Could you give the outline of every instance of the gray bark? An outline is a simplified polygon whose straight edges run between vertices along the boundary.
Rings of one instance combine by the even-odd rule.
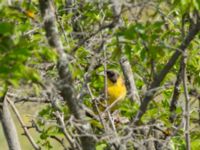
[[[11,115],[10,111],[8,107],[8,103],[6,99],[4,97],[3,104],[3,105],[0,112],[0,117],[4,133],[5,136],[8,144],[9,150],[21,150],[21,148],[18,137],[17,132],[15,125],[15,124]]]

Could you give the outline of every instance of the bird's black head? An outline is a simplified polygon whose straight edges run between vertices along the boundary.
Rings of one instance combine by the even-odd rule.
[[[107,76],[108,79],[114,83],[116,83],[117,80],[119,76],[120,75],[116,72],[111,70],[107,70],[106,72]]]

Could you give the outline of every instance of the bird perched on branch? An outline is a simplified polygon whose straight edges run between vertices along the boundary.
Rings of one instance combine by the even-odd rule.
[[[108,94],[107,100],[102,101],[102,106],[100,106],[100,110],[103,111],[107,109],[108,108],[112,110],[112,111],[114,110],[117,103],[125,98],[127,92],[126,88],[125,83],[122,76],[117,72],[112,70],[108,70],[106,71],[107,81],[107,90],[106,88],[107,96]]]
[[[112,104],[114,101],[119,100],[123,100],[125,98],[127,90],[126,92],[126,88],[125,83],[123,79],[123,78],[120,74],[115,71],[109,70],[106,71],[107,77],[107,86],[108,100],[108,104]]]
[[[107,99],[103,98],[98,99],[100,100],[94,99],[93,104],[93,106],[94,112],[93,112],[88,109],[86,111],[86,115],[89,117],[95,119],[91,122],[95,127],[102,128],[102,127],[100,124],[99,126],[97,122],[93,121],[95,120],[99,120],[97,116],[95,115],[98,111],[98,113],[102,113],[103,116],[105,116],[105,112],[108,110],[110,110],[111,113],[117,112],[117,108],[116,105],[117,105],[119,101],[123,100],[125,97],[127,92],[124,80],[122,76],[117,72],[112,70],[108,70],[106,71],[107,83],[106,89],[107,95]]]

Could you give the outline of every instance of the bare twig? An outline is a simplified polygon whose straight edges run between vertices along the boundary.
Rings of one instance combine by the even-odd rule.
[[[14,102],[14,103],[25,102],[29,102],[44,103],[50,103],[50,101],[49,100],[42,97],[28,97],[30,96],[24,97],[20,97],[17,95],[12,93],[8,93],[9,98],[10,97],[13,97],[15,99]]]
[[[52,106],[56,111],[55,110],[54,114],[58,122],[59,126],[59,127],[62,131],[66,139],[69,143],[70,146],[74,149],[78,148],[78,150],[80,146],[75,143],[74,139],[69,135],[66,129],[66,126],[64,121],[64,117],[61,113],[61,110],[60,109],[57,101],[58,101],[55,96],[55,92],[56,93],[54,88],[53,87],[49,88],[51,87],[48,88],[47,96],[50,101]]]
[[[65,141],[63,139],[61,139],[53,135],[50,135],[50,138],[54,139],[55,140],[63,146],[64,150],[67,150],[69,148],[66,145]],[[37,132],[42,133],[42,129],[39,128],[39,126],[35,122],[34,120],[32,120],[32,125],[29,128],[34,128]],[[28,128],[28,127],[27,127]]]
[[[105,47],[104,45],[103,50],[104,64],[103,62],[104,70],[104,99],[105,97],[104,101],[107,108],[108,107],[108,103],[107,102],[108,98],[108,94],[107,89],[108,88],[107,81],[107,72],[106,74],[107,68],[107,62],[106,64],[107,57],[107,53],[105,52],[107,52]],[[112,129],[114,132],[115,134],[116,132],[116,128],[113,122],[113,119],[112,118],[109,110],[106,111],[106,112],[108,116],[108,118],[111,124]]]
[[[185,100],[185,108],[184,112],[185,122],[185,138],[186,146],[186,150],[190,150],[190,125],[189,127],[190,119],[190,110],[189,97],[187,84],[187,80],[186,65],[187,59],[186,50],[183,56],[182,63],[183,69],[182,73],[183,83],[184,90]]]
[[[106,126],[103,118],[97,105],[97,103],[95,97],[93,95],[89,86],[89,84],[87,84],[87,88],[93,101],[94,101],[95,108],[97,111],[98,116],[101,123],[104,128],[105,130],[106,128]],[[98,120],[98,119],[97,118],[97,120]]]
[[[105,46],[104,48],[104,52],[103,50],[104,54],[103,52],[104,56],[103,54],[104,58],[104,90],[105,100],[104,100],[106,105],[106,109],[108,106],[108,102],[107,104],[108,97],[108,93],[107,89],[108,89],[107,75],[106,71],[107,73],[107,65],[106,61],[107,59],[107,55],[106,51],[107,53]],[[117,140],[116,139],[116,143],[114,143],[114,147],[115,145],[118,149],[120,147],[120,143],[117,132],[116,127],[114,121],[112,117],[109,109],[107,109],[106,112],[108,116],[109,121],[111,125],[112,131],[113,131],[115,136]]]
[[[191,89],[189,93],[191,96],[195,97],[198,101],[198,118],[199,116],[198,122],[200,126],[200,95],[196,89]]]
[[[113,20],[109,23],[102,24],[101,22],[101,24],[98,30],[97,30],[90,34],[86,37],[84,39],[80,40],[76,47],[74,47],[72,51],[73,53],[77,51],[77,49],[85,43],[91,38],[99,33],[105,29],[109,28],[110,29],[115,27],[119,21],[120,17],[119,17],[121,13],[121,7],[122,5],[120,1],[112,0],[111,1],[111,2],[113,6],[114,17]]]
[[[114,107],[115,105],[116,107],[116,104],[120,101],[121,101],[122,96],[123,97],[123,95],[119,97],[115,100],[114,101],[113,103],[106,107],[106,109],[101,113],[103,114],[107,112],[107,111],[111,111],[109,110]]]
[[[80,41],[77,45],[77,46],[72,49],[72,52],[75,53],[78,49],[80,46],[81,46],[91,38],[103,30],[108,28],[112,28],[115,24],[115,19],[114,21],[108,24],[103,25],[100,27],[99,28],[97,31],[95,31],[89,35],[85,38]]]
[[[177,105],[178,100],[180,95],[180,84],[182,80],[181,76],[182,72],[182,65],[180,64],[179,72],[178,72],[176,81],[174,87],[173,93],[170,105],[170,113],[171,111],[170,120],[172,122],[174,121],[176,116],[175,112]]]
[[[58,138],[57,136],[52,135],[49,137],[55,140],[63,146],[64,150],[68,150],[68,149],[63,139]]]
[[[198,110],[199,114],[199,122],[198,120],[199,124],[200,127],[200,99],[198,100],[199,104]]]
[[[173,127],[173,130],[171,134],[169,134],[171,135],[167,137],[163,143],[161,148],[159,149],[164,149],[168,147],[168,146],[167,142],[168,144],[173,136],[174,138],[175,134],[176,136],[179,130],[180,131],[183,127],[184,121],[185,117],[184,119],[184,114],[180,115],[183,116],[179,125],[175,125],[177,126]]]
[[[36,143],[29,132],[21,117],[17,109],[12,101],[7,98],[7,100],[14,112],[17,117],[17,118],[23,129],[25,134],[27,137],[29,141],[35,150],[40,150],[41,149]]]
[[[107,127],[103,117],[102,116],[99,109],[96,99],[94,101],[95,110],[96,108],[99,119],[105,130],[107,130]]]
[[[61,124],[61,129],[63,132],[65,137],[68,141],[70,145],[71,145],[74,150],[75,148],[75,144],[74,146],[75,143],[71,136],[68,134],[65,126],[64,120],[64,116],[60,116],[62,115],[58,112],[60,111],[57,111],[54,113],[56,117],[57,118],[58,118],[60,126]]]
[[[103,48],[105,42],[103,39],[100,44],[96,50],[95,51],[95,55],[92,57],[90,62],[91,62],[88,68],[87,67],[87,71],[84,76],[84,82],[82,86],[82,90],[78,96],[79,99],[82,99],[83,97],[84,95],[85,97],[87,85],[90,81],[91,77],[91,72],[97,68],[97,67],[101,66],[100,62],[99,60],[98,62],[99,56],[100,58],[99,53]],[[91,98],[94,99],[94,98],[95,97]]]
[[[180,86],[182,79],[183,66],[183,62],[181,60],[180,62],[179,70],[178,72],[176,80],[174,87],[172,99],[170,105],[170,111],[171,113],[170,118],[169,118],[172,123],[173,123],[176,117],[176,113],[175,112],[177,105],[178,100],[180,95]],[[182,36],[184,39],[185,35],[185,13],[182,17],[182,25],[181,30]],[[183,56],[184,54],[186,52],[183,52]]]

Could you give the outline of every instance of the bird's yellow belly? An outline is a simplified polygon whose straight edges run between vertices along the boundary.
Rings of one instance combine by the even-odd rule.
[[[116,101],[120,100],[123,100],[125,98],[126,94],[126,90],[125,85],[119,84],[117,85],[115,85],[109,86],[107,91],[108,93],[108,103],[111,104],[115,101],[118,100]]]

